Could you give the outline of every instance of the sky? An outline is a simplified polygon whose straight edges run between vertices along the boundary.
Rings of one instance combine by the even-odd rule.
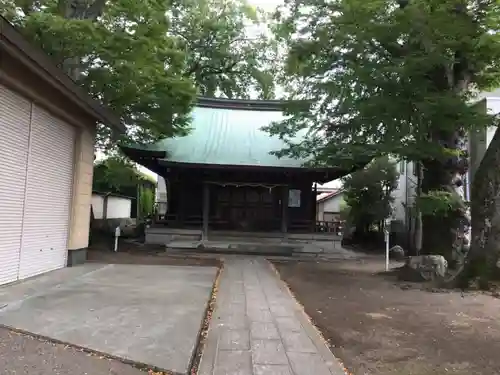
[[[255,6],[267,11],[271,11],[275,9],[277,6],[283,3],[283,0],[248,0],[249,3]]]
[[[265,11],[270,12],[274,10],[277,6],[283,3],[283,0],[247,0],[249,4],[253,5],[264,10]],[[338,181],[333,181],[323,185],[327,187],[340,187],[341,183]],[[156,178],[156,174],[141,166],[139,166],[140,171]]]

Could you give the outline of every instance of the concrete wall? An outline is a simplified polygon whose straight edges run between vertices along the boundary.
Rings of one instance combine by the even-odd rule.
[[[92,194],[92,207],[94,215],[94,218],[98,220],[103,219],[126,219],[131,217],[132,199],[124,197],[109,196],[106,198],[100,194]],[[104,211],[106,205],[106,213]]]
[[[75,153],[74,179],[71,223],[68,249],[71,250],[85,249],[88,245],[90,225],[90,215],[92,188],[94,150],[95,128],[88,127],[87,129],[80,129],[76,144]]]
[[[158,209],[158,213],[163,216],[167,211],[167,191],[166,182],[164,178],[158,174],[157,178],[156,195],[156,201]]]
[[[104,198],[102,195],[96,194],[92,194],[92,202],[91,200],[93,214],[95,219],[103,219],[104,217]]]
[[[130,218],[131,214],[131,206],[132,202],[131,199],[127,198],[108,196],[107,215],[107,219],[126,218]]]
[[[157,178],[156,198],[156,202],[161,202],[166,201],[167,197],[167,195],[166,182],[164,178],[158,175]]]

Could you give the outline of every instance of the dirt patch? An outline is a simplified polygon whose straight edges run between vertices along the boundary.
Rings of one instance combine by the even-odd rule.
[[[0,329],[0,374],[9,374],[66,375],[107,375],[111,374],[130,375],[139,375],[147,373],[137,368],[103,356],[90,353],[80,349],[39,339],[32,336],[26,335],[3,328]]]
[[[197,254],[168,254],[164,246],[151,245],[147,245],[130,241],[122,241],[119,246],[119,252],[112,251],[109,243],[102,241],[89,247],[87,254],[87,262],[92,262],[116,264],[133,264],[156,265],[189,266],[197,266],[220,267],[222,263],[217,256],[211,255],[204,256]]]
[[[500,322],[497,318],[500,311],[500,299],[478,293],[462,294],[458,292],[433,293],[415,288],[408,288],[397,282],[394,276],[382,276],[378,273],[383,269],[383,260],[369,260],[324,262],[274,262],[281,275],[329,343],[334,354],[340,358],[354,375],[463,375],[467,374],[490,375],[500,372]]]

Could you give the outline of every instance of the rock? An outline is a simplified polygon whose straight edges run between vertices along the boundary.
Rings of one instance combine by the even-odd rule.
[[[403,260],[405,258],[405,254],[404,250],[401,246],[397,245],[396,245],[389,249],[389,255],[391,259],[399,260]]]
[[[413,281],[429,281],[445,277],[448,265],[446,259],[440,255],[424,255],[420,256],[409,256],[403,268],[403,279],[407,280],[410,279]]]

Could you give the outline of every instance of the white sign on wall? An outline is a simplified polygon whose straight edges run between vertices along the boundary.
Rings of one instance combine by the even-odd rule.
[[[301,206],[301,191],[296,189],[291,189],[289,192],[288,208],[289,207],[296,208]]]

